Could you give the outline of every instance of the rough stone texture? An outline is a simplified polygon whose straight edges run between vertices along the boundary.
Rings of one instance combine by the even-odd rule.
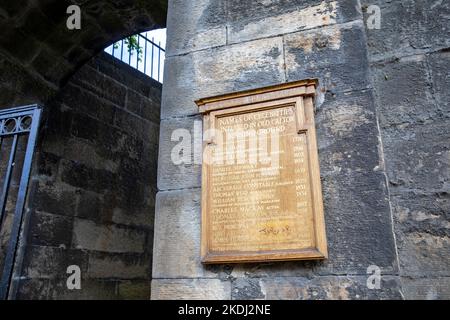
[[[3,1],[0,7],[0,108],[39,102],[49,106],[36,155],[37,163],[30,187],[30,231],[24,248],[23,271],[16,280],[16,297],[24,299],[107,299],[148,298],[153,224],[152,212],[155,200],[157,142],[160,141],[155,246],[152,299],[196,298],[215,299],[446,299],[450,295],[449,272],[450,152],[448,147],[450,110],[449,2],[417,0],[297,0],[230,0],[172,1],[169,6],[167,55],[161,117],[161,138],[157,137],[160,111],[148,112],[161,103],[160,87],[146,84],[138,77],[122,71],[122,66],[96,60],[78,71],[80,66],[106,45],[127,35],[164,24],[166,1],[83,1],[83,30],[68,32],[65,26],[65,10],[72,1]],[[207,96],[308,78],[318,78],[321,85],[316,105],[318,140],[330,258],[324,262],[295,262],[206,267],[199,262],[200,165],[174,166],[170,161],[171,150],[178,143],[170,140],[171,132],[178,127],[190,130],[198,114],[194,100]],[[78,261],[83,273],[82,290],[68,292],[64,266]],[[371,264],[379,265],[383,275],[381,290],[368,290],[366,268]],[[381,8],[381,30],[367,28],[368,6],[375,4]],[[112,234],[115,229],[125,241],[105,243]],[[80,238],[80,234],[89,229],[98,234]],[[0,238],[2,247],[9,233],[1,231]],[[10,225],[11,215],[7,215],[4,226]]]
[[[406,299],[417,300],[449,300],[450,298],[449,289],[450,285],[450,281],[448,277],[444,277],[440,278],[428,277],[430,278],[418,278],[414,279],[408,278],[403,278],[402,281],[404,293]]]
[[[345,276],[347,277],[326,276],[312,279],[302,278],[276,278],[260,279],[261,292],[265,299],[310,300],[321,300],[325,299],[340,300],[349,300],[398,299],[402,299],[398,278],[387,276],[381,279],[380,289],[368,289],[366,282],[368,277]],[[239,291],[234,294],[239,298]]]
[[[372,79],[375,93],[384,152],[384,160],[389,187],[403,291],[406,299],[444,299],[449,297],[450,287],[446,278],[449,274],[450,258],[449,254],[450,170],[449,135],[450,101],[448,93],[449,77],[449,3],[444,1],[362,1],[367,4],[380,4],[382,19],[382,28],[378,30],[367,30],[369,58],[372,62],[371,69]]]
[[[321,86],[327,91],[336,92],[365,89],[369,86],[368,65],[364,31],[361,21],[356,21],[341,25],[335,25],[313,30],[289,34],[284,37],[285,47],[285,60],[287,77],[288,81],[311,78],[318,78]]]
[[[186,1],[182,0],[174,0],[169,2],[168,15],[169,22],[167,49],[168,55],[176,55],[217,46],[225,45],[227,40],[226,17],[226,12],[227,0],[210,1],[208,0]]]
[[[367,7],[370,5],[377,5],[381,8],[382,26],[381,30],[371,29],[367,30],[369,53],[372,60],[384,60],[390,57],[399,57],[414,54],[423,50],[447,48],[450,44],[450,26],[449,22],[450,4],[446,1],[436,1],[432,2],[425,0],[403,0],[399,1],[381,0],[362,0],[361,2],[367,19]]]
[[[202,127],[202,121],[200,116],[184,118],[176,118],[168,120],[162,120],[160,136],[160,149],[158,163],[159,163],[158,170],[160,173],[158,176],[158,190],[165,190],[195,187],[200,187],[201,185]],[[173,148],[177,145],[181,145],[183,154],[173,152]],[[182,157],[183,163],[179,164],[175,164],[172,157]],[[200,152],[194,153],[200,147]]]
[[[193,115],[198,113],[198,108],[194,101],[203,97],[236,90],[244,90],[274,84],[285,81],[285,75],[283,61],[283,42],[281,37],[257,40],[246,43],[193,52],[186,55],[180,55],[169,57],[166,61],[166,65],[164,77],[165,81],[162,99],[162,119],[177,116]]]
[[[314,1],[262,1],[258,0],[246,1],[231,0],[228,6],[228,23],[229,27],[228,38],[230,43],[234,43],[283,34],[335,24],[357,19],[361,17],[357,1],[352,0],[348,1],[322,1],[318,0]]]
[[[232,297],[230,295],[231,287],[229,282],[224,282],[217,279],[161,279],[155,280],[152,281],[152,287],[151,298],[155,300],[213,300],[228,300]]]
[[[0,6],[1,18],[0,25],[2,32],[0,39],[0,56],[4,56],[21,66],[26,66],[28,75],[38,75],[38,83],[54,85],[58,85],[66,79],[92,56],[112,42],[120,39],[128,35],[165,26],[166,20],[167,0],[143,1],[114,1],[110,0],[96,1],[48,0],[25,0],[16,2],[4,1]],[[66,26],[67,15],[66,10],[70,4],[79,4],[82,12],[82,24],[80,30],[69,30]]]
[[[178,278],[189,278],[193,277],[206,278],[218,278],[225,279],[229,278],[232,270],[230,266],[223,265],[219,266],[203,266],[199,260],[200,250],[200,197],[199,188],[181,190],[158,192],[155,213],[155,225],[153,257],[153,279]]]
[[[195,5],[173,1],[169,11],[169,48],[163,93],[158,184],[163,191],[158,196],[153,283],[158,287],[163,282],[171,285],[163,294],[154,294],[151,298],[192,297],[191,289],[186,291],[186,282],[198,286],[197,294],[206,294],[200,282],[213,278],[230,283],[232,299],[367,299],[446,298],[450,287],[437,281],[448,276],[449,184],[449,154],[448,148],[449,104],[448,3],[406,0],[402,1],[248,1],[197,1]],[[329,251],[329,260],[322,262],[293,262],[238,264],[210,269],[199,262],[199,228],[200,166],[190,165],[177,166],[168,161],[176,141],[171,141],[171,133],[178,127],[190,130],[198,112],[194,102],[198,98],[306,78],[319,78],[320,86],[316,103],[316,119]],[[366,270],[372,264],[381,268],[383,277],[381,290],[368,290]],[[375,3],[381,7],[382,22],[380,30],[367,29],[367,6]],[[198,47],[183,38],[195,39],[199,34],[204,36]],[[207,291],[208,298],[217,298],[214,293]],[[183,250],[178,243],[189,243]],[[227,32],[224,44],[223,26]]]
[[[103,53],[82,68],[44,109],[44,118],[35,155],[36,164],[30,184],[29,206],[30,213],[26,243],[19,249],[24,258],[15,285],[15,296],[21,299],[149,299],[151,273],[154,213],[158,149],[161,84]],[[67,276],[66,272],[68,265],[77,265],[81,267],[82,290],[69,291],[66,286]]]

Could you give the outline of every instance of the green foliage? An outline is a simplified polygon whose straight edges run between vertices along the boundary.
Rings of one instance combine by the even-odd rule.
[[[141,62],[142,52],[142,48],[139,44],[138,37],[138,35],[133,35],[124,39],[124,44],[127,46],[129,54],[132,56],[135,52],[137,55],[138,61]],[[114,43],[114,49],[118,49],[119,47],[119,42]]]

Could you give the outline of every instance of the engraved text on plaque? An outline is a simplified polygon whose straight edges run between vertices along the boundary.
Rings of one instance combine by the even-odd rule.
[[[313,110],[313,97],[316,81],[310,80],[201,100],[198,103],[204,116],[204,152],[202,182],[202,257],[203,263],[221,263],[276,260],[321,259],[327,256],[322,202]]]

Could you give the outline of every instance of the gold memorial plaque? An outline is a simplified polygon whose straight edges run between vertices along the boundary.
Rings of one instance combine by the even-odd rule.
[[[327,249],[314,116],[314,96],[317,82],[313,79],[264,88],[197,100],[203,121],[202,220],[202,235],[201,254],[203,263],[234,263],[241,262],[322,259],[327,258]]]

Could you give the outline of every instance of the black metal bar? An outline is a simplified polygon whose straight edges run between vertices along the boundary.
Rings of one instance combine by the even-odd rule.
[[[160,78],[160,61],[161,55],[161,51],[159,48],[158,53],[158,79],[157,79],[159,82]],[[160,46],[160,41],[159,44]]]
[[[2,227],[3,221],[6,204],[9,188],[11,177],[12,170],[14,169],[14,162],[17,146],[18,135],[14,135],[12,144],[8,163],[6,171],[3,185],[2,194],[0,200],[0,228]]]
[[[144,61],[144,74],[146,74],[146,70],[147,58],[147,47],[148,41],[145,41],[145,46]]]
[[[123,47],[124,41],[122,38],[121,43],[121,59],[119,60],[123,61]]]
[[[154,47],[152,44],[151,57],[151,72],[150,77],[154,78],[153,77],[153,68],[154,66],[153,67],[154,62],[153,64],[154,52]],[[154,39],[153,37],[152,39]],[[152,42],[153,44],[153,41]]]
[[[139,66],[138,68],[139,62],[139,51],[137,48],[136,53],[136,69],[140,70],[139,69]],[[138,48],[140,48],[140,37],[136,37],[138,38]]]
[[[148,39],[146,36],[141,35],[139,35],[143,38],[148,42],[149,42],[154,46],[165,52],[165,49],[159,45],[154,42],[154,37],[152,37],[153,40]]]
[[[22,169],[22,173],[19,188],[16,204],[12,229],[4,264],[3,271],[0,283],[0,299],[5,299],[7,298],[11,280],[11,276],[15,260],[17,243],[19,239],[19,233],[23,216],[23,212],[28,185],[34,151],[34,149],[36,142],[41,113],[41,109],[37,108],[33,111],[32,122]]]
[[[165,53],[165,49],[161,47],[161,42],[159,41],[157,45],[153,36],[151,40],[148,37],[147,31],[145,34],[137,34],[136,36],[138,37],[137,42],[138,47],[140,48],[141,38],[144,43],[143,56],[144,62],[143,60],[144,68],[143,73],[159,81],[161,80],[162,67],[161,62],[162,64],[162,53]],[[126,39],[123,39],[116,43],[117,46],[120,42],[121,47],[120,50],[120,60],[126,63],[134,68],[139,70],[139,66],[142,64],[142,60],[140,61],[139,49],[130,48],[130,44],[128,44],[127,53],[128,51],[128,57],[124,57],[124,48]],[[135,50],[136,54],[136,64],[132,60],[132,56]],[[148,75],[147,70],[147,66],[150,62],[150,71]],[[113,44],[113,57],[115,50]],[[150,61],[148,61],[148,55],[150,55]],[[153,64],[158,63],[157,67]],[[151,47],[151,52],[150,52],[149,44]]]
[[[132,50],[129,40],[128,42],[128,46],[127,44],[128,48],[128,59],[129,57],[128,65],[132,66],[131,65],[131,60]]]

